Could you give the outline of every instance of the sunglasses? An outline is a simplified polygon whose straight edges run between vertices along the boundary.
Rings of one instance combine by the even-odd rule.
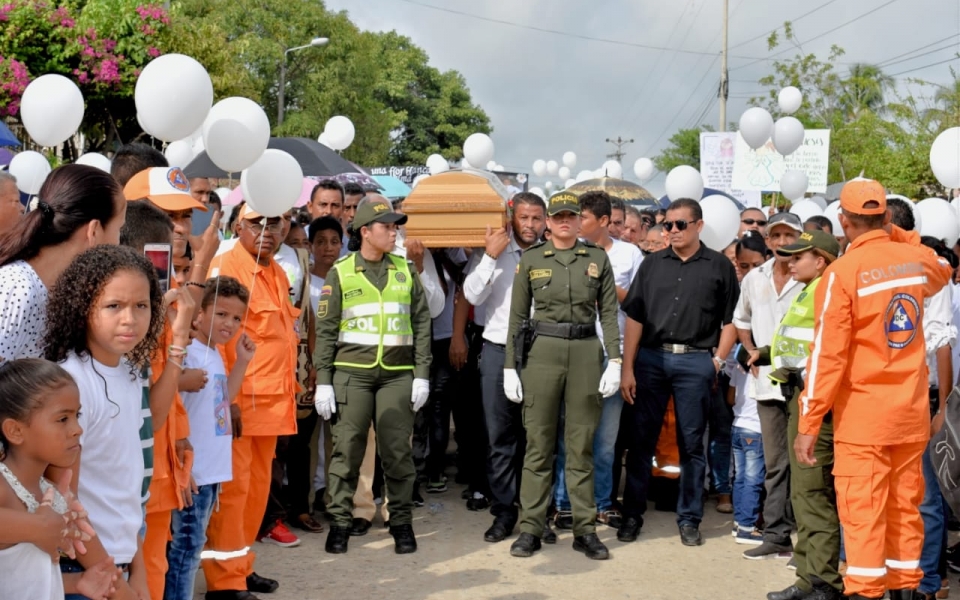
[[[685,220],[667,221],[663,221],[662,224],[663,228],[668,232],[670,232],[676,227],[677,231],[683,231],[687,229],[690,224],[696,223],[699,219],[689,221]]]
[[[767,220],[747,218],[746,219],[742,219],[742,223],[748,225],[757,225],[762,227],[767,225],[768,221]]]

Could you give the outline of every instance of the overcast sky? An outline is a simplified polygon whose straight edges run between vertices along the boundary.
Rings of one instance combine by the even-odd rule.
[[[719,77],[723,0],[326,0],[327,8],[346,11],[361,30],[396,30],[427,51],[431,64],[442,70],[453,69],[463,73],[474,99],[488,113],[494,128],[495,160],[509,169],[529,172],[534,159],[557,160],[569,149],[579,155],[576,170],[598,168],[614,148],[605,138],[635,139],[625,148],[624,173],[633,179],[632,164],[637,158],[656,155],[678,128],[705,123],[717,127],[719,115],[716,93]],[[805,52],[815,52],[824,59],[832,43],[847,50],[838,67],[842,70],[855,61],[883,64],[886,72],[943,83],[949,80],[949,66],[960,69],[960,0],[813,0],[803,3],[762,0],[730,0],[730,97],[727,121],[738,121],[749,97],[762,89],[756,81],[770,70],[769,56],[785,50],[778,58],[789,58],[797,50],[783,46],[769,53],[765,34],[791,19]],[[646,185],[656,194],[663,192],[663,173]]]

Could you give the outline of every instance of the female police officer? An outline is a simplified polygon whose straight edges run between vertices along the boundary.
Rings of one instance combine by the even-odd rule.
[[[521,534],[511,547],[512,556],[527,557],[540,548],[552,489],[552,473],[560,409],[565,409],[566,480],[573,510],[574,549],[593,559],[607,559],[609,552],[595,534],[596,507],[594,498],[593,439],[601,414],[602,400],[618,390],[621,366],[617,314],[618,306],[613,273],[604,249],[578,241],[580,206],[576,195],[561,191],[550,198],[547,209],[551,240],[531,247],[521,258],[513,286],[504,374],[504,394],[513,402],[523,402],[523,421],[528,437],[521,481]],[[595,331],[598,312],[610,364],[600,377],[604,355]],[[528,320],[533,306],[533,321]],[[523,367],[520,374],[514,366]]]
[[[350,250],[359,250],[340,259],[329,272],[319,298],[315,359],[318,371],[315,404],[318,412],[325,420],[338,413],[332,428],[334,445],[329,471],[328,490],[332,498],[328,508],[333,522],[325,544],[327,553],[345,553],[352,519],[352,503],[372,419],[375,424],[377,445],[382,461],[387,496],[390,500],[391,528],[397,554],[413,553],[417,547],[412,528],[412,498],[416,475],[410,445],[415,413],[428,400],[431,357],[431,318],[419,276],[405,259],[389,253],[394,249],[398,225],[405,223],[407,216],[393,212],[385,199],[375,196],[361,201],[351,227]]]

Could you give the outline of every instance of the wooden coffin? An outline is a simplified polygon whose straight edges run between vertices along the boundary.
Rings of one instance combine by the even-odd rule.
[[[496,176],[485,172],[470,170],[462,171],[457,169],[422,179],[402,203],[402,211],[408,215],[406,226],[406,239],[418,239],[428,248],[480,247],[485,245],[486,226],[503,227],[507,222],[507,190]]]

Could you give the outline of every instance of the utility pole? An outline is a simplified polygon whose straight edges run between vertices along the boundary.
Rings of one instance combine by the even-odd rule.
[[[727,103],[729,92],[728,65],[728,16],[729,0],[723,0],[723,18],[722,47],[721,78],[718,92],[720,105],[719,114],[719,126],[718,131],[722,132],[726,131],[727,123]]]
[[[606,142],[616,145],[617,149],[613,152],[606,155],[608,158],[612,158],[622,163],[622,158],[627,153],[623,151],[623,147],[629,144],[634,143],[634,139],[625,140],[618,136],[615,140],[608,138],[607,137]]]

